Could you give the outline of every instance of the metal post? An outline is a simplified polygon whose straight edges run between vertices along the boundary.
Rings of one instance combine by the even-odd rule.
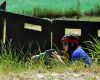
[[[53,41],[53,32],[51,32],[51,50],[53,47],[52,48]]]

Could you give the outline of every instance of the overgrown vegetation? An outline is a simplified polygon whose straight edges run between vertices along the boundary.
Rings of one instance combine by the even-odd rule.
[[[99,63],[100,65],[100,42],[97,38],[93,38],[93,40],[88,42],[88,44],[86,41],[87,49],[88,49],[90,53],[89,53],[95,64],[96,62],[96,64]]]
[[[39,57],[38,59],[33,59],[35,60],[31,59],[31,55],[30,54],[32,53],[28,53],[26,52],[28,51],[24,52],[23,51],[24,48],[23,48],[19,50],[20,49],[15,49],[11,42],[10,42],[6,45],[2,43],[1,42],[2,47],[1,45],[0,61],[0,73],[3,74],[8,74],[13,72],[14,73],[18,73],[31,70],[38,72],[36,71],[45,72],[48,70],[50,69],[48,68],[52,68],[47,66],[44,64],[44,62],[43,57]],[[50,65],[52,65],[52,67],[58,67],[57,71],[59,68],[61,67],[59,66],[64,67],[65,65],[59,65],[61,64],[57,61],[56,61]],[[59,71],[61,71],[60,69]]]
[[[75,72],[84,71],[84,70],[86,71],[88,70],[90,72],[99,72],[100,68],[100,64],[99,66],[98,61],[93,61],[93,67],[90,68],[86,67],[88,68],[83,67],[86,65],[83,62],[79,61],[80,62],[75,62],[72,64],[66,62],[66,65],[59,62],[60,61],[54,60],[50,66],[45,65],[44,62],[43,58],[40,57],[40,58],[34,60],[29,57],[27,57],[26,53],[24,53],[20,50],[19,52],[15,51],[17,50],[13,48],[15,47],[10,43],[7,45],[2,44],[1,49],[2,50],[0,56],[0,73],[3,74],[8,74],[13,72],[14,73],[18,73],[26,71],[46,72],[48,71],[55,72],[61,72],[69,70],[71,70]],[[88,49],[93,57],[91,58],[93,59],[100,58],[100,52],[99,54],[100,48],[100,41],[99,41],[96,39],[93,40],[96,42],[92,42],[88,44],[86,45],[88,45]]]
[[[7,2],[7,7],[6,7],[8,12],[12,12],[16,13],[21,14],[32,16],[45,17],[60,17],[64,16],[68,17],[83,16],[85,15],[86,17],[86,15],[91,16],[99,16],[100,10],[100,1],[98,0],[90,0],[92,1],[88,0],[52,0],[54,1],[48,0],[25,0],[27,1],[23,0],[6,0]],[[0,2],[2,2],[5,0],[1,0]]]

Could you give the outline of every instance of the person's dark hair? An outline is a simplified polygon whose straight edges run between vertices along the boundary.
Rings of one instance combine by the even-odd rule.
[[[78,35],[74,34],[70,34],[72,35],[67,35],[63,36],[62,41],[62,42],[66,44],[67,42],[68,46],[68,50],[69,58],[71,58],[71,53],[78,47],[80,43]]]
[[[66,42],[69,43],[67,42],[74,43],[79,43],[79,39],[78,35],[74,34],[70,34],[72,35],[64,35],[62,39],[61,38],[62,42]]]

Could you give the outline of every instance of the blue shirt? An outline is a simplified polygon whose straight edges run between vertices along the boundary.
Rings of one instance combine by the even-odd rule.
[[[77,48],[77,49],[73,51],[72,55],[72,59],[71,57],[72,61],[74,61],[80,59],[82,59],[87,65],[91,66],[92,64],[92,60],[91,59],[84,50],[80,47]]]

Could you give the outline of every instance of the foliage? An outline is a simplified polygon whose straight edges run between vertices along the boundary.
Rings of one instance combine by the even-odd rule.
[[[91,16],[96,15],[98,16],[100,12],[100,4],[99,0],[94,0],[88,1],[90,0],[52,0],[54,1],[48,0],[25,0],[27,1],[23,0],[6,0],[7,2],[7,7],[6,7],[8,12],[12,12],[16,13],[21,14],[32,16],[45,17],[60,17],[58,16],[63,17],[61,16],[71,17],[83,15],[87,15]],[[0,1],[1,3],[3,0]]]
[[[97,63],[98,61],[100,64],[100,42],[97,38],[93,38],[93,39],[88,42],[89,43],[86,42],[87,49],[89,52],[89,53],[93,60],[94,61]]]
[[[18,53],[12,44],[11,43],[10,41],[8,45],[6,45],[2,43],[1,50],[2,50],[0,56],[0,74],[8,74],[13,72],[14,73],[18,73],[26,71],[30,71],[41,72],[45,72],[49,71],[54,72],[62,72],[66,70],[70,70],[70,69],[75,72],[82,70],[86,69],[85,68],[84,65],[85,65],[84,63],[80,61],[78,62],[73,62],[73,64],[70,62],[66,62],[66,64],[61,63],[60,61],[55,59],[53,60],[52,61],[50,65],[45,65],[44,62],[45,64],[45,59],[44,61],[43,57],[38,58],[36,59],[32,59],[29,57],[28,57],[25,55],[23,55],[27,53],[23,53],[23,50],[20,50]],[[95,64],[94,67],[90,68],[90,70],[88,69],[90,72],[91,70],[96,72],[96,70],[97,72],[99,68],[98,66],[100,65]],[[97,47],[97,48],[93,46],[95,51],[99,51],[96,49],[100,49]],[[93,45],[97,46],[94,44],[93,44]],[[39,51],[41,51],[40,48]],[[97,44],[99,44],[98,42]],[[39,47],[39,44],[38,45]]]

